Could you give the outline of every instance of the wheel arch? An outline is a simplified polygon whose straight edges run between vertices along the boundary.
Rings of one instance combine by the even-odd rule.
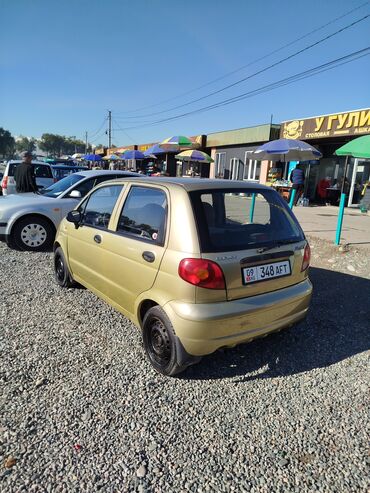
[[[30,212],[25,214],[24,214],[15,219],[11,226],[11,228],[8,234],[12,234],[16,225],[21,221],[29,217],[36,217],[40,218],[44,220],[49,224],[53,231],[55,236],[57,228],[51,219],[43,214]]]
[[[151,308],[155,306],[159,306],[159,303],[153,300],[148,298],[141,301],[138,307],[137,312],[137,317],[140,327],[142,328],[144,318],[146,314]]]

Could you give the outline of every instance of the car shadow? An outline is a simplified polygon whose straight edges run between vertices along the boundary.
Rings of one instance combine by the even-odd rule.
[[[370,332],[369,328],[370,312],[370,280],[320,268],[310,268],[310,276],[314,289],[311,306],[307,318],[302,322],[288,330],[285,330],[234,348],[222,350],[203,358],[200,363],[188,368],[181,378],[192,380],[235,378],[235,383],[259,379],[287,376],[329,366],[369,349],[370,345]]]

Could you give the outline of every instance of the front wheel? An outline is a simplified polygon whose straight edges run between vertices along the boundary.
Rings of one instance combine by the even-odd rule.
[[[155,370],[164,375],[168,376],[172,376],[183,371],[188,365],[178,364],[179,357],[176,342],[174,330],[170,321],[164,311],[160,307],[156,306],[150,309],[146,314],[143,321],[143,341],[145,350],[148,358]]]
[[[70,272],[67,265],[63,252],[61,247],[58,247],[54,253],[54,267],[55,277],[57,284],[61,287],[66,288],[70,288],[76,286],[76,282],[74,281]]]
[[[29,216],[22,219],[16,223],[11,234],[12,234],[12,241],[14,241],[17,247],[22,250],[41,251],[51,247],[54,237],[54,230],[47,220],[37,216]]]

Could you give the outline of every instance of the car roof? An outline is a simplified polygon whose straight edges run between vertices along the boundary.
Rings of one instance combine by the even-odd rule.
[[[32,160],[32,164],[40,164],[48,166],[50,166],[50,164],[43,161],[36,160]],[[23,162],[22,160],[11,160],[6,164],[19,164]]]
[[[70,169],[83,170],[87,170],[90,169],[86,166],[67,165],[65,164],[53,164],[50,166],[54,169]]]
[[[88,177],[92,177],[101,175],[103,173],[106,175],[120,175],[135,178],[139,177],[143,177],[144,175],[137,173],[128,171],[118,170],[105,170],[99,169],[101,170],[88,170],[80,171],[78,174],[81,176]]]
[[[180,187],[189,192],[192,191],[208,189],[253,189],[270,190],[272,188],[255,182],[251,182],[232,180],[219,179],[201,178],[186,178],[164,177],[160,177],[147,177],[144,183],[159,184],[163,184],[172,187]],[[120,180],[117,178],[116,182]],[[106,185],[107,181],[103,184]],[[142,174],[137,176],[143,176]]]

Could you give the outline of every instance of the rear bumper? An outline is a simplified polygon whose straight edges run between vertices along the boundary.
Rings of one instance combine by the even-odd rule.
[[[192,304],[173,301],[168,303],[163,307],[172,322],[176,334],[188,353],[195,356],[199,356],[209,354],[222,347],[231,346],[254,339],[293,324],[304,318],[308,310],[312,292],[312,283],[307,279],[301,283],[273,292],[227,302],[203,304]]]

